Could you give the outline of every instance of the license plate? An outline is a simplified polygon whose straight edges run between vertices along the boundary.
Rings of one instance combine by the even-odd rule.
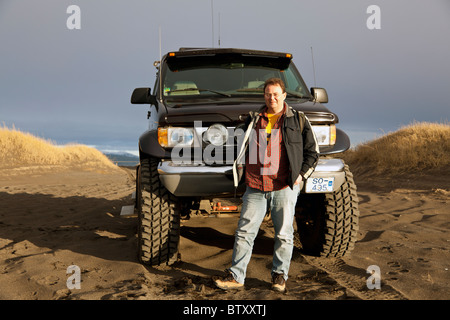
[[[306,187],[305,191],[308,193],[321,192],[333,192],[333,190],[334,178],[308,178],[306,183]]]

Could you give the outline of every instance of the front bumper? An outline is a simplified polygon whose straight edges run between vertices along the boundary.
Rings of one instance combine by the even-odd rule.
[[[183,197],[209,197],[213,196],[216,197],[233,195],[235,191],[233,184],[233,175],[232,166],[209,166],[202,164],[194,165],[178,164],[171,161],[161,161],[158,166],[158,171],[161,182],[169,191],[176,196]],[[322,178],[334,178],[333,190],[327,192],[333,192],[339,189],[345,179],[344,162],[339,159],[320,159],[312,175],[307,179]],[[305,187],[302,191],[305,192]]]

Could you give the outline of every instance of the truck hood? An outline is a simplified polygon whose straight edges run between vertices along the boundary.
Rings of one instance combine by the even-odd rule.
[[[243,122],[250,111],[257,110],[264,105],[264,99],[246,98],[238,97],[240,98],[234,98],[203,100],[194,100],[189,103],[185,102],[181,104],[171,103],[166,105],[166,112],[159,121],[160,124],[169,125],[192,126],[193,121],[202,121],[203,125],[210,125],[214,123],[226,123],[231,126],[236,125]],[[312,124],[325,124],[338,123],[338,117],[321,104],[310,101],[286,99],[287,104],[297,110],[304,112]]]

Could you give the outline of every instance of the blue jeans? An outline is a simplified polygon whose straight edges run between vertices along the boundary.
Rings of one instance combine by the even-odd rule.
[[[289,187],[277,191],[265,192],[247,186],[246,192],[243,197],[243,204],[240,217],[235,235],[235,240],[230,271],[233,275],[235,280],[240,283],[244,283],[246,275],[246,270],[252,254],[253,245],[261,224],[265,216],[268,205],[271,210],[271,217],[274,227],[275,234],[272,267],[272,273],[283,274],[286,281],[287,280],[290,263],[292,257],[294,233],[293,222],[296,202],[300,191],[300,185],[295,185],[293,190]]]

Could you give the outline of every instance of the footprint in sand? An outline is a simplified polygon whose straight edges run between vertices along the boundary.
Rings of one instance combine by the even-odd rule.
[[[58,278],[60,277],[50,275],[40,279],[36,280],[37,283],[41,285],[54,285],[58,283],[60,279]]]
[[[396,261],[392,261],[387,263],[388,266],[397,270],[388,272],[388,274],[398,274],[398,272],[403,273],[407,273],[410,271],[407,269],[402,267],[400,263]]]

